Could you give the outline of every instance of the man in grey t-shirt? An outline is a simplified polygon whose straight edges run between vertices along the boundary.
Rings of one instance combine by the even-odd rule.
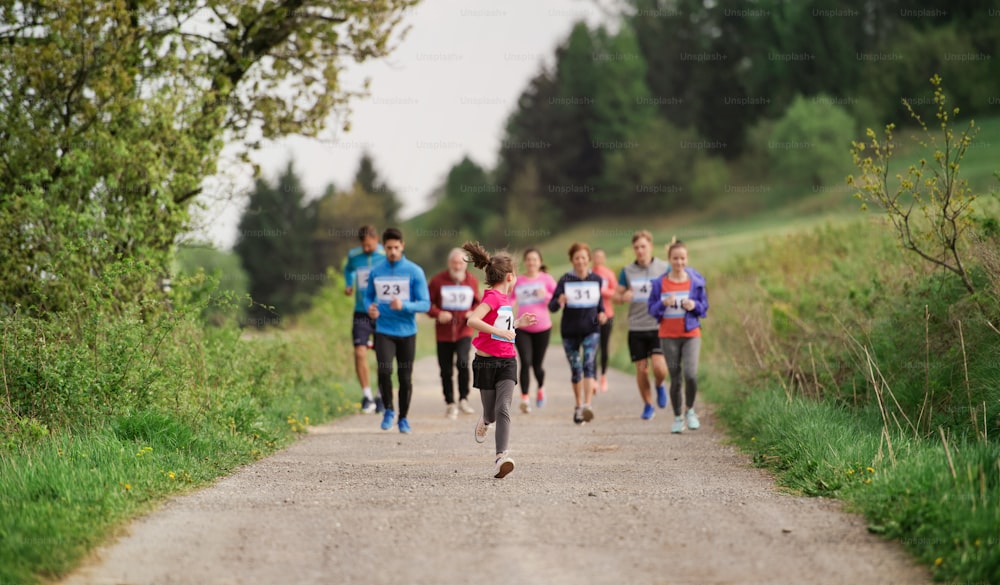
[[[667,376],[667,367],[658,336],[659,323],[648,313],[647,304],[652,280],[662,276],[668,269],[668,263],[652,257],[653,241],[652,235],[647,230],[639,230],[632,236],[632,245],[636,260],[621,270],[613,301],[617,303],[629,303],[628,316],[628,342],[631,359],[636,366],[636,378],[639,392],[644,402],[643,419],[649,421],[655,414],[649,377],[649,366],[651,361],[657,394],[657,405],[664,409],[668,403],[667,394],[664,382]]]

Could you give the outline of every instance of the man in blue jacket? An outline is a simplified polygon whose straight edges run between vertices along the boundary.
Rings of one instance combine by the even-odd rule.
[[[386,431],[392,426],[395,416],[392,386],[393,359],[397,361],[399,388],[399,413],[398,428],[401,433],[409,433],[411,429],[407,417],[412,391],[412,374],[417,331],[416,314],[428,312],[430,305],[430,296],[424,272],[419,266],[405,258],[402,232],[396,228],[387,228],[381,236],[387,260],[374,267],[370,273],[365,298],[368,314],[375,322],[375,345],[378,385],[385,409],[381,428]]]
[[[356,374],[363,393],[361,412],[368,414],[375,412],[380,414],[384,409],[380,397],[373,397],[370,381],[367,352],[370,347],[369,341],[375,332],[375,321],[369,317],[364,297],[371,268],[385,260],[384,250],[378,239],[378,234],[374,226],[367,224],[360,227],[358,233],[360,245],[350,250],[344,267],[345,283],[345,295],[355,295],[355,304],[352,325],[352,341],[354,348],[354,360]]]

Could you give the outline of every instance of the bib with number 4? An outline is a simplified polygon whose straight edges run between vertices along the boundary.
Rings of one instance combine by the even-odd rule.
[[[474,298],[474,293],[471,287],[463,285],[446,285],[441,287],[440,291],[441,295],[441,308],[448,311],[465,311],[470,309]]]
[[[374,278],[374,283],[377,301],[381,303],[388,303],[397,298],[404,302],[410,302],[410,281],[408,277],[390,277],[382,276]]]
[[[508,305],[498,307],[497,312],[497,316],[494,322],[493,326],[501,329],[514,330],[514,320],[515,322],[512,306]],[[504,342],[513,343],[515,342],[493,334],[490,338]]]
[[[637,279],[631,279],[630,284],[633,294],[633,302],[642,301],[647,301],[650,295],[651,289],[651,281],[648,279],[641,280]]]
[[[590,308],[598,306],[600,299],[600,284],[592,281],[583,281],[581,282],[564,282],[564,288],[566,299],[566,306],[572,308]]]

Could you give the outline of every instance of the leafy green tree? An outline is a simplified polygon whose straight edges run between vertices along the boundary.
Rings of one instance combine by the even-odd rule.
[[[239,256],[234,253],[219,250],[209,245],[185,245],[178,248],[175,260],[176,268],[174,273],[180,278],[173,283],[173,287],[190,287],[190,299],[197,304],[203,304],[202,317],[208,323],[221,324],[231,312],[227,308],[233,303],[246,306],[246,302],[241,302],[249,293],[249,281],[246,271],[242,268]]]
[[[313,235],[317,221],[312,206],[305,203],[305,193],[290,161],[276,184],[272,186],[266,179],[258,179],[238,227],[238,234],[234,249],[249,277],[249,292],[255,304],[250,312],[251,316],[264,322],[302,311],[308,307],[310,296],[324,280],[326,272],[317,272],[314,257]]]
[[[361,190],[373,195],[379,203],[382,210],[381,222],[387,225],[396,225],[399,220],[399,213],[402,207],[397,194],[392,188],[379,177],[372,156],[366,151],[360,159],[359,166],[355,176],[355,183],[359,185]]]
[[[767,144],[775,181],[802,187],[829,185],[841,180],[850,165],[850,160],[844,155],[844,149],[851,144],[854,122],[844,108],[831,102],[828,98],[810,99],[798,95],[792,103],[785,115],[777,121]]]
[[[0,2],[0,207],[0,228],[6,236],[0,248],[0,303],[34,306],[38,311],[61,309],[118,257],[143,258],[166,273],[175,236],[186,229],[188,208],[201,191],[202,179],[213,174],[223,142],[242,143],[241,157],[258,144],[256,136],[272,139],[291,134],[317,136],[333,113],[343,112],[357,92],[342,86],[339,73],[349,61],[360,62],[386,55],[404,12],[417,0],[346,0],[334,3],[311,0],[270,0],[253,6],[238,0],[214,0],[208,3],[168,0],[160,2],[102,0],[83,3]],[[156,289],[155,273],[121,282],[116,295],[123,304]]]
[[[317,202],[316,225],[313,238],[315,249],[315,272],[323,274],[330,268],[341,270],[349,250],[359,244],[357,236],[358,230],[362,225],[371,224],[380,230],[388,227],[381,201],[377,196],[365,190],[360,182],[355,182],[350,192],[338,192],[333,185],[328,187],[323,197]]]

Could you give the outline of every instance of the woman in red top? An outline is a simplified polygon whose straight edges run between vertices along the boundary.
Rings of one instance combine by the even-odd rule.
[[[608,351],[612,328],[614,312],[612,298],[616,290],[617,280],[615,274],[606,266],[606,254],[604,250],[596,247],[593,251],[593,272],[602,279],[601,294],[607,319],[600,327],[599,354],[600,376],[598,390],[605,393],[608,389],[606,374],[608,366]]]
[[[669,271],[661,277],[653,280],[648,305],[648,313],[659,320],[659,337],[668,368],[670,380],[670,396],[675,416],[671,432],[682,433],[686,425],[689,430],[696,430],[701,426],[693,407],[697,390],[696,376],[700,351],[701,330],[699,321],[707,316],[708,304],[705,279],[698,271],[687,266],[688,252],[685,244],[674,239],[668,248]],[[686,411],[682,418],[681,381],[682,375],[685,392],[684,404]]]
[[[515,345],[515,329],[535,323],[535,314],[526,313],[515,319],[509,295],[516,281],[512,256],[503,252],[490,256],[479,243],[466,242],[462,248],[469,253],[470,259],[475,266],[484,270],[486,288],[481,302],[469,315],[467,324],[480,333],[471,343],[476,350],[472,367],[474,387],[480,389],[483,411],[475,430],[475,438],[478,443],[485,442],[488,429],[496,422],[496,453],[494,477],[503,478],[514,469],[514,462],[507,454],[510,430],[510,406],[517,377],[517,367]]]

